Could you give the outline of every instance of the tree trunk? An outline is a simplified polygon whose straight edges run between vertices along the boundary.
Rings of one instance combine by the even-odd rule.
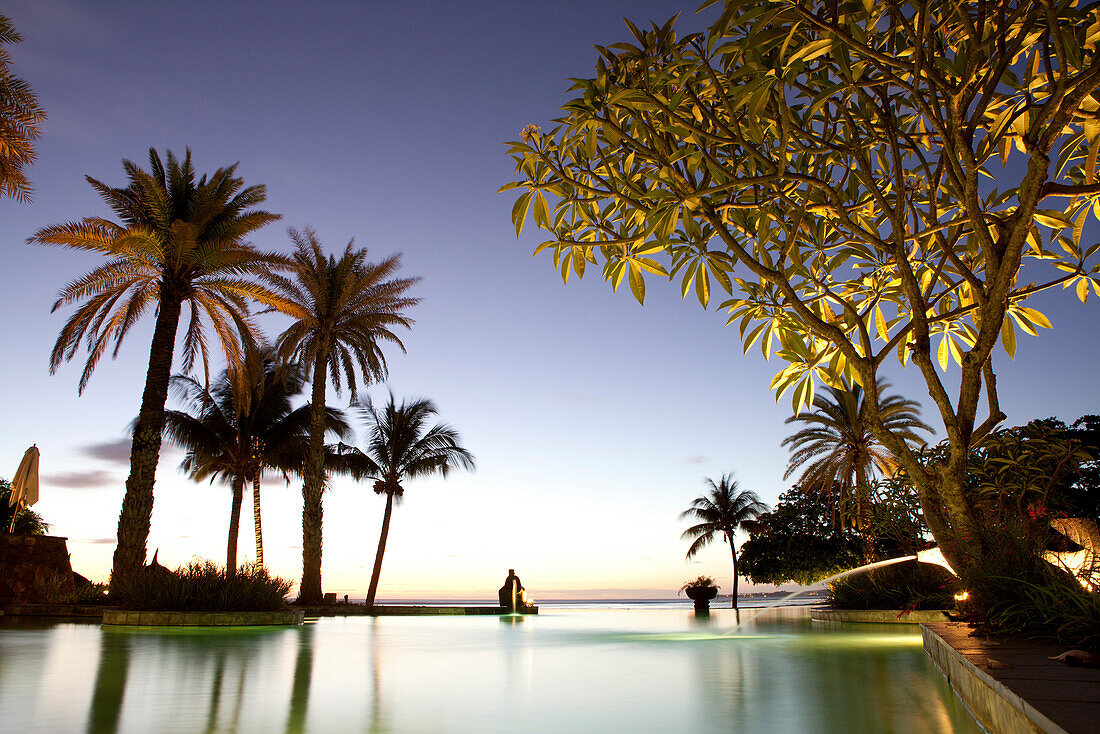
[[[857,529],[861,540],[864,563],[871,563],[877,560],[874,545],[874,540],[871,528],[869,488],[864,484],[859,484],[854,489],[857,505],[856,511]]]
[[[254,522],[254,528],[256,555],[256,567],[263,567],[264,563],[263,558],[263,549],[261,525],[261,513],[260,486],[259,471],[253,481],[253,500]]]
[[[228,534],[226,569],[227,574],[231,575],[235,573],[241,511],[243,500],[244,485],[245,479],[243,475],[237,473],[233,479],[231,513]]]
[[[393,494],[387,491],[387,498],[382,527],[370,583],[365,603],[368,608],[373,606],[375,600],[380,577],[380,572],[387,540],[393,504]]]
[[[177,329],[182,305],[175,299],[166,297],[163,288],[151,345],[145,386],[137,422],[133,432],[130,462],[130,473],[125,485],[125,493],[119,518],[117,533],[117,545],[114,555],[110,582],[113,588],[124,581],[144,564],[154,498],[153,492],[164,421],[164,410],[170,378]]]
[[[730,532],[727,536],[731,549],[733,576],[732,589],[731,608],[738,610],[738,570],[736,550],[734,542],[734,537]]]
[[[303,530],[303,571],[298,601],[305,604],[316,604],[322,602],[321,569],[323,519],[322,496],[324,481],[324,447],[327,374],[327,358],[323,350],[319,350],[314,362],[312,392],[310,411],[310,439],[304,469],[302,526]]]

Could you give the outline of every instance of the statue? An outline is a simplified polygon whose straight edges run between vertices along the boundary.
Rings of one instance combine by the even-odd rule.
[[[513,569],[509,569],[509,573],[503,586],[499,589],[498,596],[501,607],[509,612],[513,613],[526,606],[524,587]]]

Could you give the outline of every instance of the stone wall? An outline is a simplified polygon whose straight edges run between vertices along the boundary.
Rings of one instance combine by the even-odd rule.
[[[57,600],[43,597],[43,586],[55,584],[55,578],[60,580],[59,592],[71,594],[74,590],[74,581],[65,537],[52,536],[4,535],[0,536],[0,604],[11,603],[43,603]]]

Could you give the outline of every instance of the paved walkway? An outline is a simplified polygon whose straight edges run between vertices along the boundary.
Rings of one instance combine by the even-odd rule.
[[[1048,659],[1071,649],[1062,645],[1022,640],[991,640],[970,636],[971,629],[963,623],[934,623],[925,625],[974,665],[1019,696],[1055,723],[1072,734],[1091,734],[1100,731],[1100,669],[1073,667]]]

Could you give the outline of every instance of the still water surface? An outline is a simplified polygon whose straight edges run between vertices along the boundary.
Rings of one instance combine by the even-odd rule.
[[[918,628],[906,625],[825,625],[787,614],[763,615],[734,635],[727,634],[733,620],[731,610],[715,610],[709,619],[697,619],[690,609],[653,607],[571,608],[544,606],[537,617],[438,617],[328,618],[297,628],[169,631],[138,628],[103,630],[96,624],[31,622],[0,618],[0,732],[179,733],[248,732],[662,732],[901,732],[910,733],[979,732],[924,654]]]

